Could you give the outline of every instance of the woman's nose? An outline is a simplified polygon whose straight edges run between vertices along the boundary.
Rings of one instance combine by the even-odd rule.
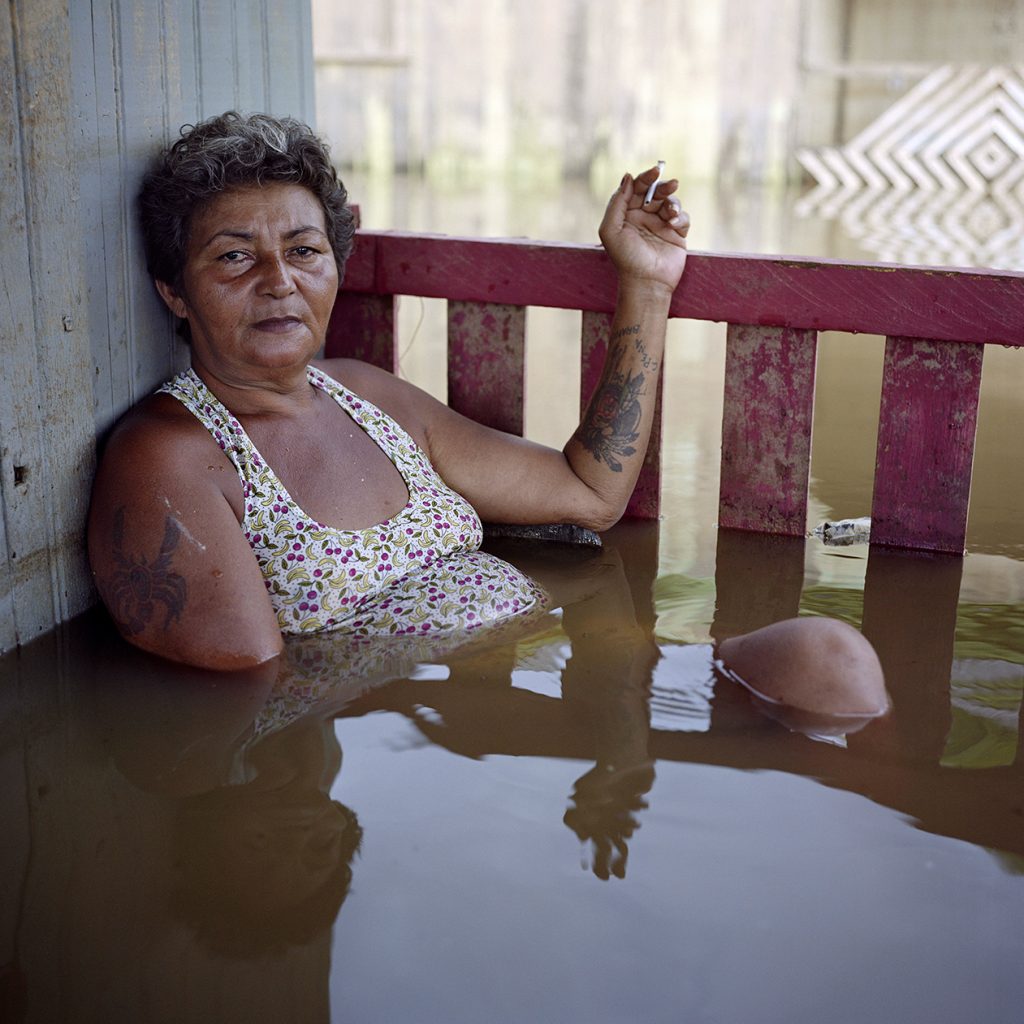
[[[282,297],[290,293],[295,288],[290,268],[286,260],[280,256],[268,256],[263,261],[261,286],[264,293],[276,297]]]

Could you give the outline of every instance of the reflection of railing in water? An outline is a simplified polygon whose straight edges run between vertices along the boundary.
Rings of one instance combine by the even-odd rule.
[[[823,330],[887,336],[872,507],[872,544],[959,553],[964,549],[984,344],[1024,347],[1024,273],[895,267],[761,256],[693,254],[669,312],[672,317],[724,321],[728,324],[719,517],[720,526],[797,536],[806,532],[817,336]],[[514,433],[522,433],[525,309],[530,305],[582,310],[581,399],[585,404],[598,381],[616,294],[613,268],[598,248],[553,243],[467,239],[385,232],[361,232],[333,317],[327,343],[328,356],[352,355],[392,370],[396,368],[396,300],[401,294],[447,298],[449,404],[472,418]],[[658,516],[660,471],[660,412],[629,513],[640,518]]]
[[[1020,734],[1013,763],[970,770],[945,767],[941,762],[951,724],[950,683],[962,559],[877,548],[870,553],[863,597],[862,628],[881,658],[893,704],[891,713],[849,736],[847,753],[821,743],[781,742],[775,730],[752,728],[749,718],[730,721],[732,710],[722,687],[717,688],[707,731],[665,731],[651,726],[648,699],[657,677],[651,637],[658,616],[650,595],[658,565],[658,527],[652,523],[629,523],[610,533],[604,573],[592,575],[588,599],[565,603],[562,625],[572,653],[560,675],[560,696],[544,696],[512,686],[516,646],[507,646],[504,671],[496,670],[492,651],[481,661],[454,659],[449,678],[403,681],[367,694],[342,713],[359,715],[384,708],[406,714],[429,740],[463,756],[507,755],[592,760],[621,769],[673,761],[780,770],[826,780],[829,786],[865,795],[914,819],[922,829],[1024,856],[1024,841],[1015,812],[1024,768],[1024,707],[1020,711]],[[732,531],[719,531],[715,567],[716,612],[711,634],[718,641],[797,615],[804,585],[804,543],[798,539]],[[550,567],[550,559],[526,544],[515,559],[515,545],[498,550],[528,571],[547,565],[546,586],[577,582],[578,566]],[[632,818],[635,792],[605,793],[607,820],[614,826]],[[486,686],[480,686],[480,665],[490,671]],[[434,712],[428,719],[416,712],[425,706]],[[978,814],[979,805],[994,813]]]
[[[456,933],[471,912],[473,942],[486,935],[484,915],[467,902],[458,869],[485,850],[474,865],[510,914],[534,915],[522,892],[558,893],[558,910],[585,917],[601,895],[568,883],[570,845],[543,839],[558,819],[587,845],[594,874],[627,874],[636,886],[612,907],[621,922],[648,911],[636,892],[667,893],[691,867],[716,854],[754,875],[793,817],[766,831],[745,800],[711,822],[704,815],[724,773],[679,771],[668,763],[725,766],[745,790],[777,772],[800,776],[840,792],[839,801],[801,803],[800,789],[753,789],[773,812],[791,798],[809,819],[807,838],[847,820],[857,853],[887,885],[903,865],[895,849],[912,841],[862,815],[869,800],[919,829],[976,845],[1018,872],[1024,852],[1020,815],[1024,745],[1014,765],[976,770],[943,767],[937,762],[949,716],[948,674],[961,559],[872,550],[865,593],[864,627],[882,655],[894,700],[894,718],[871,723],[843,750],[787,734],[771,725],[730,729],[716,717],[705,734],[649,730],[644,699],[651,658],[631,658],[632,676],[615,671],[627,651],[652,651],[650,586],[659,566],[656,523],[631,522],[614,530],[604,553],[621,555],[621,567],[591,575],[593,596],[566,607],[565,633],[579,662],[558,673],[558,697],[515,687],[516,650],[486,661],[451,660],[449,677],[422,672],[364,695],[352,705],[346,675],[279,733],[253,734],[252,724],[268,691],[250,679],[212,681],[124,644],[98,610],[22,650],[11,665],[3,740],[8,849],[0,903],[17,913],[8,978],[25,981],[35,1019],[84,1006],[102,1019],[145,1019],[156,990],[214,1019],[227,998],[268,1007],[266,1019],[328,1019],[330,949],[344,957],[371,933],[371,957],[389,942],[364,927],[398,905],[402,934],[420,934],[415,905],[401,902],[401,876],[454,899],[431,899],[429,923],[438,934]],[[716,562],[716,637],[747,631],[796,612],[803,583],[804,543],[795,539],[721,530]],[[362,738],[325,715],[386,717],[389,711],[456,756],[472,775],[448,774],[441,760],[408,757],[409,731],[394,728]],[[794,886],[796,913],[818,891],[797,873],[841,850],[811,845],[810,858],[786,873],[756,875],[757,885]],[[1020,878],[997,883],[993,873],[960,879],[986,915]],[[576,584],[594,557],[590,550],[562,549],[562,579]],[[732,881],[714,899],[745,926],[751,915],[746,888],[729,901]],[[691,919],[659,896],[658,910],[685,939]],[[585,955],[603,956],[613,931],[601,930]],[[544,957],[565,953],[535,928]],[[539,773],[540,759],[559,759],[555,771]],[[75,955],[52,958],[61,938]],[[389,1006],[387,991],[360,1005]],[[865,893],[864,874],[856,874],[851,893]],[[356,896],[342,906],[353,873]],[[419,773],[412,798],[400,792]],[[359,785],[372,774],[381,786]]]

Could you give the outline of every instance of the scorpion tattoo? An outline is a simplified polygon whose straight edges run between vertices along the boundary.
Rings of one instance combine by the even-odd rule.
[[[145,557],[128,554],[123,550],[125,510],[122,506],[116,512],[113,527],[113,553],[117,568],[110,579],[112,612],[128,634],[132,636],[143,631],[153,618],[156,603],[163,605],[165,612],[163,628],[167,629],[171,622],[179,618],[187,597],[187,586],[184,577],[170,569],[171,558],[180,541],[180,527],[172,517],[166,517],[164,535],[157,558],[150,563]]]

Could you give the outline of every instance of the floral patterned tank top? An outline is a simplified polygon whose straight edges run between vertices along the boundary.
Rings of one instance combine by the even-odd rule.
[[[311,365],[306,372],[311,385],[324,391],[377,443],[400,472],[408,491],[408,502],[393,518],[363,530],[339,530],[316,522],[298,506],[237,421],[190,367],[157,390],[177,398],[201,422],[234,465],[242,483],[245,512],[241,526],[257,560],[282,632],[291,635],[341,629],[356,636],[424,635],[470,630],[544,607],[547,600],[539,588],[510,564],[478,550],[483,539],[480,520],[472,506],[444,483],[421,448],[390,416]]]

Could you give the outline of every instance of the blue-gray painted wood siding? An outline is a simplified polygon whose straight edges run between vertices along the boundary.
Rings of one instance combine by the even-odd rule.
[[[83,529],[95,457],[95,442],[124,410],[188,360],[146,273],[133,209],[139,180],[154,151],[176,135],[181,125],[229,109],[290,114],[312,123],[314,111],[310,0],[15,0],[0,11],[0,200],[3,220],[0,235],[0,474],[0,540],[5,556],[0,576],[0,652],[24,642],[88,606],[94,600],[84,557]]]

